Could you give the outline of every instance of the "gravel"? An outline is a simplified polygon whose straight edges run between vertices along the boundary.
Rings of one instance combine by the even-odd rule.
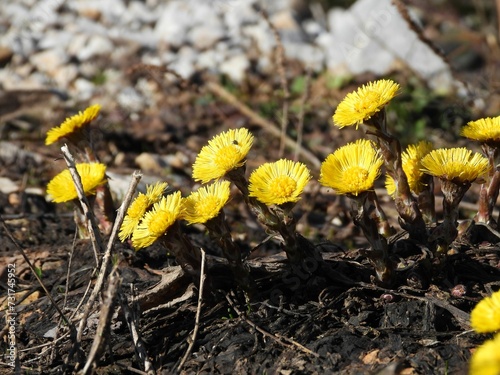
[[[299,61],[316,73],[327,69],[333,74],[357,74],[369,72],[382,76],[393,70],[401,61],[430,83],[437,90],[449,90],[455,85],[447,65],[426,45],[421,42],[401,17],[389,0],[359,0],[349,9],[318,10],[318,4],[307,5],[299,0],[260,1],[254,0],[152,0],[140,1],[110,0],[104,1],[74,0],[19,0],[3,4],[0,10],[0,48],[10,58],[0,72],[0,80],[5,90],[42,88],[62,90],[75,102],[92,100],[99,90],[101,96],[116,94],[120,105],[126,105],[137,111],[152,103],[138,87],[129,87],[124,76],[132,63],[140,62],[167,66],[186,78],[204,70],[214,74],[224,74],[237,83],[243,82],[250,66],[264,73],[275,71],[272,55],[276,42],[268,25],[254,7],[258,4],[267,9],[270,18],[282,38],[287,58]],[[114,67],[119,79],[108,79],[103,87],[98,90],[99,80],[109,67]]]

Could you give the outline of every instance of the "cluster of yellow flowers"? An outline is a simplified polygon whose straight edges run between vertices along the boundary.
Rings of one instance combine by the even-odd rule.
[[[403,226],[419,243],[436,242],[439,251],[445,252],[456,236],[457,206],[472,182],[489,182],[482,195],[477,220],[486,223],[493,223],[491,202],[498,194],[500,179],[496,170],[495,160],[500,137],[500,117],[472,121],[463,128],[461,134],[471,139],[481,141],[487,157],[464,148],[432,149],[431,143],[424,141],[410,146],[402,153],[400,143],[387,129],[385,108],[401,89],[397,83],[385,79],[369,83],[347,95],[337,108],[333,116],[334,125],[341,127],[367,125],[375,140],[360,140],[341,147],[327,157],[321,166],[319,183],[331,188],[338,194],[345,194],[358,203],[358,214],[367,209],[367,204],[374,205],[378,221],[378,232],[385,237],[392,232],[373,192],[374,181],[380,176],[382,165],[386,168],[386,189],[395,200]],[[163,183],[148,188],[147,194],[140,193],[129,209],[120,233],[121,240],[131,237],[134,247],[141,248],[150,245],[161,231],[155,220],[156,216],[163,215],[162,224],[182,218],[189,223],[204,223],[217,216],[229,199],[230,184],[217,181],[224,177],[235,184],[258,215],[268,217],[267,223],[273,221],[261,204],[279,207],[287,212],[299,198],[312,175],[304,164],[283,159],[273,163],[267,163],[254,170],[247,181],[244,175],[246,157],[253,143],[253,135],[245,128],[225,132],[213,138],[200,152],[193,166],[193,179],[206,184],[215,181],[184,199],[177,195],[162,197],[167,185]],[[52,129],[47,133],[46,145],[65,138],[77,144],[88,137],[88,125],[99,115],[100,105],[92,105],[82,112],[65,120],[60,126]],[[105,166],[90,157],[89,163],[78,164],[77,169],[81,176],[86,194],[95,194],[96,188],[106,183]],[[76,191],[71,183],[68,171],[64,171],[49,183],[47,191],[56,203],[76,199]],[[445,198],[444,207],[445,219],[429,236],[424,225],[435,224],[433,185],[432,176],[440,178]],[[359,214],[359,225],[367,228],[366,235],[371,231],[370,219]],[[282,230],[274,228],[283,235]]]
[[[496,375],[500,374],[500,291],[496,291],[490,296],[483,299],[476,305],[471,314],[471,325],[474,330],[479,333],[496,333],[493,339],[488,340],[475,350],[471,358],[469,374],[474,375]]]
[[[379,80],[368,84],[347,95],[337,108],[333,116],[333,123],[339,128],[365,125],[372,140],[362,139],[339,148],[326,157],[321,166],[319,183],[333,189],[335,193],[348,196],[354,203],[352,215],[354,223],[361,228],[372,248],[368,256],[373,265],[379,282],[391,284],[393,267],[390,261],[387,238],[394,233],[378,201],[373,187],[384,166],[386,174],[385,184],[388,194],[394,199],[401,226],[408,231],[411,238],[431,248],[438,254],[445,254],[457,236],[458,205],[473,182],[482,183],[478,212],[474,220],[496,227],[492,214],[500,189],[500,172],[496,160],[500,144],[500,117],[479,119],[468,123],[461,131],[461,135],[480,142],[485,156],[462,147],[435,149],[426,140],[409,146],[403,151],[399,142],[388,130],[385,108],[400,90],[400,85],[390,80]],[[232,240],[229,228],[225,220],[223,208],[230,201],[232,183],[241,192],[246,202],[266,229],[280,236],[291,265],[298,265],[315,249],[295,231],[295,219],[289,214],[311,178],[310,170],[302,163],[284,159],[261,165],[245,178],[247,156],[255,138],[246,128],[231,129],[216,136],[202,148],[193,165],[192,178],[204,185],[183,199],[179,191],[166,193],[168,184],[161,182],[148,186],[145,194],[139,193],[128,209],[119,234],[120,241],[130,240],[136,250],[150,246],[158,240],[170,249],[181,266],[195,274],[199,271],[199,253],[180,230],[179,221],[184,220],[189,224],[204,224],[212,238],[216,240],[228,260],[236,279],[247,291],[251,284],[238,247]],[[85,145],[87,162],[76,165],[86,195],[91,196],[102,186],[106,185],[106,166],[98,162],[91,152],[88,125],[99,115],[100,105],[93,105],[47,132],[46,145],[51,144],[64,138],[76,145]],[[479,303],[472,313],[471,324],[478,333],[500,331],[500,290]],[[498,332],[493,340],[489,340],[474,353],[471,364],[471,374],[500,374],[500,336]],[[47,192],[55,202],[76,201],[77,195],[69,171],[65,170],[52,179],[47,186]],[[444,198],[443,204],[444,220],[437,225],[435,216],[433,176],[440,180]]]
[[[163,235],[171,224],[178,219],[184,219],[189,224],[204,224],[217,217],[230,198],[230,181],[221,179],[226,176],[230,180],[234,177],[236,171],[245,166],[246,157],[251,148],[254,137],[245,127],[236,130],[232,129],[215,136],[208,144],[202,148],[193,165],[193,179],[206,184],[185,198],[181,198],[179,194],[167,201],[173,194],[168,195],[151,207],[152,203],[151,194],[139,194],[128,210],[120,234],[120,239],[124,240],[131,235],[133,246],[138,249],[148,246],[156,239]],[[290,202],[296,202],[300,199],[300,195],[311,177],[308,168],[303,164],[283,159],[273,163],[267,163],[261,166],[250,175],[248,186],[248,197],[254,197],[266,205],[280,205]],[[148,187],[152,191],[159,191],[159,187]],[[165,227],[159,228],[157,222],[161,222]]]

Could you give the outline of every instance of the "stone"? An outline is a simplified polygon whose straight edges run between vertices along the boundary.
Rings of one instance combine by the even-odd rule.
[[[229,78],[238,83],[242,82],[245,76],[245,74],[250,65],[248,58],[245,53],[241,53],[230,57],[220,65],[220,72],[227,75]]]
[[[428,82],[430,87],[447,90],[453,85],[453,81],[450,69],[440,56],[435,53],[428,45],[422,42],[401,16],[390,0],[358,0],[352,7],[346,10],[340,9],[333,9],[329,11],[328,16],[330,31],[329,35],[318,37],[317,41],[320,46],[326,50],[328,67],[334,72],[347,69],[353,74],[359,74],[370,72],[380,75],[387,74],[398,60],[402,61]]]
[[[204,50],[209,48],[213,46],[218,40],[222,39],[225,35],[222,25],[200,25],[191,29],[188,34],[187,39],[196,49],[200,50]]]
[[[57,48],[55,49],[51,49],[39,52],[35,54],[30,57],[30,61],[37,70],[41,72],[47,73],[52,76],[54,76],[56,72],[63,64],[67,63],[68,59],[67,54],[61,49]]]
[[[318,47],[311,44],[303,43],[284,43],[285,54],[288,59],[293,59],[298,60],[303,62],[306,67],[311,69],[314,71],[319,72],[323,70],[325,66],[325,55],[322,49]]]
[[[107,38],[103,36],[99,35],[93,35],[88,39],[86,44],[77,53],[77,58],[81,61],[85,61],[89,60],[94,57],[99,55],[110,54],[114,47],[111,41]]]
[[[79,100],[83,101],[87,101],[91,99],[93,97],[95,90],[95,85],[87,79],[83,78],[79,77],[81,78],[77,78],[74,82],[73,88],[77,95]]]
[[[143,152],[135,158],[135,162],[141,170],[148,172],[158,173],[162,173],[162,168],[160,164],[158,155],[152,155],[151,153]]]

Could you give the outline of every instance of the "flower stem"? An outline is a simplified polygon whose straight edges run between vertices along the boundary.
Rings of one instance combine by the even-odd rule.
[[[417,201],[410,190],[407,178],[402,166],[402,156],[401,145],[398,139],[393,136],[386,131],[386,126],[385,109],[369,120],[367,124],[375,127],[375,131],[368,130],[366,134],[374,134],[377,138],[380,149],[383,156],[387,173],[394,179],[396,188],[394,196],[396,208],[402,221],[401,226],[408,231],[411,238],[421,243],[425,243],[427,239],[427,233],[425,223],[421,212],[419,209]]]
[[[222,250],[222,251],[228,262],[234,277],[237,282],[245,291],[250,292],[252,288],[248,269],[243,264],[241,256],[241,251],[234,241],[232,239],[229,227],[225,219],[224,211],[220,211],[219,215],[206,222],[205,225],[209,232],[210,237],[215,240]]]
[[[429,238],[430,241],[437,241],[437,253],[446,253],[449,247],[456,238],[458,234],[458,228],[457,230],[459,212],[458,210],[459,204],[466,192],[470,187],[471,183],[466,183],[458,184],[452,181],[441,179],[441,187],[443,194],[443,222],[437,227],[434,230]]]
[[[162,237],[162,243],[174,256],[178,264],[189,274],[198,279],[200,278],[201,260],[201,253],[191,242],[182,231],[179,223],[175,222],[168,230],[165,236]]]
[[[496,227],[497,225],[492,216],[493,210],[498,197],[500,185],[500,172],[496,166],[497,148],[483,143],[483,151],[488,158],[490,167],[489,178],[489,184],[485,183],[481,185],[481,188],[478,203],[478,212],[474,219],[476,222],[483,223]]]
[[[354,223],[362,229],[363,233],[371,245],[372,249],[368,254],[370,261],[374,267],[376,275],[378,281],[385,285],[390,285],[393,274],[393,266],[389,258],[388,244],[386,238],[379,232],[379,228],[376,221],[377,215],[373,212],[377,210],[373,194],[363,193],[357,196],[350,196],[355,203],[352,213]]]

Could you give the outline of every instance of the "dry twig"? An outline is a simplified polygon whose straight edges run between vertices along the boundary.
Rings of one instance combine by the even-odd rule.
[[[202,258],[201,261],[201,269],[198,298],[198,302],[196,315],[195,320],[195,325],[191,339],[187,350],[178,367],[176,368],[179,373],[190,355],[193,349],[197,336],[199,330],[199,326],[201,311],[201,307],[203,299],[203,292],[204,284],[206,277],[205,270],[206,254],[204,250],[200,248]]]
[[[114,310],[116,296],[119,291],[121,283],[121,278],[116,266],[110,274],[108,287],[104,294],[105,298],[101,306],[98,326],[95,334],[93,343],[88,356],[87,361],[82,371],[77,374],[84,375],[92,373],[91,369],[99,358],[106,345],[107,336],[109,335],[110,324]]]
[[[138,303],[136,299],[133,300],[133,304],[134,304],[136,308],[132,309],[129,307],[127,299],[122,291],[119,295],[120,304],[131,335],[138,358],[144,365],[145,374],[150,375],[154,375],[155,373],[153,365],[149,359],[147,351],[144,342],[141,338],[137,327],[139,318],[135,312],[138,310]]]
[[[310,88],[310,83],[312,71],[311,69],[307,69],[306,74],[303,94],[301,98],[300,107],[300,111],[298,117],[296,146],[294,156],[294,160],[298,160],[298,156],[300,152],[302,145],[302,140],[304,124],[305,111],[306,103],[309,98]]]
[[[93,214],[82,184],[81,178],[76,168],[75,160],[71,154],[67,145],[66,144],[60,148],[62,152],[75,186],[82,209],[86,219],[91,241],[93,247],[96,264],[99,268],[100,260],[99,254],[101,254],[103,249],[102,241],[95,218]]]
[[[65,315],[53,298],[51,294],[41,279],[27,255],[24,250],[16,240],[7,226],[1,215],[0,214],[0,219],[3,228],[5,232],[16,248],[21,254],[23,258],[28,265],[31,271],[44,291],[46,295],[49,299],[60,316],[68,326],[72,335],[76,333],[75,328],[69,319]]]
[[[261,127],[265,131],[270,134],[277,137],[281,137],[281,131],[277,128],[275,124],[264,118],[243,103],[217,83],[213,82],[207,82],[206,85],[207,89],[213,94],[219,97],[237,108],[242,114],[246,116],[255,124]],[[303,147],[300,147],[299,153],[318,169],[321,165],[321,161],[311,152]],[[296,141],[287,136],[285,138],[285,144],[292,149],[296,148]]]
[[[261,7],[260,13],[272,32],[276,43],[276,48],[275,53],[277,70],[280,78],[280,82],[283,93],[283,104],[281,124],[281,130],[279,154],[279,159],[283,156],[287,131],[290,93],[286,76],[285,67],[285,50],[279,33],[275,26],[271,21],[266,11]]]
[[[231,298],[226,293],[226,299],[237,314],[239,318],[243,320],[255,330],[259,332],[265,336],[270,338],[280,344],[287,347],[296,347],[301,351],[305,353],[313,356],[319,359],[320,355],[305,347],[301,344],[290,338],[280,335],[273,334],[265,330],[258,326],[244,315],[239,309]]]
[[[127,209],[130,204],[136,188],[142,176],[140,172],[136,171],[133,173],[133,177],[124,200],[118,211],[117,217],[114,224],[103,259],[96,283],[87,304],[79,325],[77,337],[77,342],[80,342],[82,337],[83,331],[86,325],[89,314],[98,295],[104,284],[105,277],[107,276],[107,271],[110,261],[113,244],[120,228]]]

